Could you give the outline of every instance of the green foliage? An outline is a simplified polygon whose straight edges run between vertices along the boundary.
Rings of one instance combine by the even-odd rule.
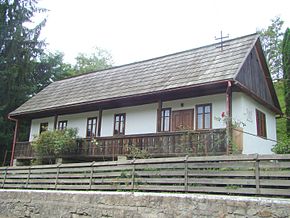
[[[32,23],[33,17],[37,14],[46,12],[46,10],[38,7],[38,0],[10,0],[5,1],[1,0],[0,3],[0,153],[0,160],[2,160],[5,150],[11,151],[14,127],[15,123],[9,121],[7,117],[9,113],[18,107],[49,84],[54,81],[69,77],[74,75],[93,70],[103,69],[111,65],[111,57],[109,53],[104,50],[96,49],[96,52],[90,56],[81,53],[77,58],[77,64],[74,66],[63,62],[63,54],[59,52],[51,53],[45,53],[45,47],[46,45],[44,41],[39,39],[40,33],[46,22],[45,19],[38,23]],[[30,120],[21,120],[18,141],[27,140],[29,134]]]
[[[284,79],[284,83],[285,105],[285,110],[286,122],[286,126],[287,136],[290,141],[290,28],[287,28],[287,29],[285,32],[283,43],[282,56],[283,54],[283,63]]]
[[[283,33],[282,28],[284,21],[282,21],[280,17],[275,17],[275,18],[271,20],[272,24],[265,29],[263,29],[259,30],[260,37],[263,49],[268,63],[269,69],[271,73],[273,79],[280,79],[283,77],[282,64],[282,49]]]
[[[42,158],[47,157],[60,157],[61,155],[74,150],[77,148],[77,130],[75,129],[67,129],[65,130],[47,131],[43,132],[32,142],[32,146],[33,148],[36,152],[38,157],[42,159]]]
[[[286,124],[286,120],[285,117],[282,117],[277,119],[277,124],[276,122],[277,128],[277,144],[273,147],[272,151],[279,154],[288,153],[290,153],[289,140],[289,138],[287,138]],[[282,81],[278,81],[274,83],[274,85],[277,95],[281,108],[283,113],[285,113],[286,107],[285,109],[284,92],[284,84]]]
[[[231,184],[233,185],[227,184],[226,187],[226,189],[236,190],[242,187],[240,184],[240,186],[238,185]]]
[[[71,65],[66,63],[64,63],[63,57],[64,57],[63,53],[59,52],[44,54],[43,54],[39,57],[39,61],[35,64],[35,66],[32,77],[34,88],[32,91],[32,95],[36,94],[37,93],[52,82],[55,81],[69,77],[73,75],[74,75],[74,71]]]
[[[76,74],[80,74],[90,72],[101,70],[105,69],[112,66],[112,62],[113,63],[111,54],[106,50],[96,47],[94,53],[88,54],[81,53],[74,59],[76,59],[76,63],[74,67],[75,72]]]
[[[7,119],[8,113],[16,108],[30,97],[35,87],[35,81],[33,74],[35,67],[40,56],[43,54],[44,42],[38,39],[41,29],[45,24],[45,20],[44,20],[37,24],[32,24],[31,19],[35,14],[45,12],[45,10],[36,7],[37,1],[35,0],[12,0],[10,1],[0,1],[0,146],[7,147],[11,145],[14,126],[14,124]],[[26,132],[28,126],[22,125],[21,127]],[[26,27],[30,24],[35,26],[32,28]]]
[[[284,36],[283,43],[283,51],[282,49],[283,61],[284,81],[282,82],[278,82],[274,83],[276,91],[284,116],[277,120],[277,135],[278,141],[277,145],[273,148],[273,152],[280,154],[290,154],[290,30],[288,27],[287,29]]]
[[[278,139],[278,143],[273,147],[272,151],[277,154],[290,154],[290,149],[289,138],[285,137],[285,135],[284,135],[279,138],[281,139]]]
[[[148,151],[147,150],[138,148],[136,145],[124,145],[127,147],[128,151],[129,154],[127,155],[134,159],[136,158],[137,159],[146,159],[150,157],[150,155]]]

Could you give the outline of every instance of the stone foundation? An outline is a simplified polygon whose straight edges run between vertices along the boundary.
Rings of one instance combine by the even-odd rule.
[[[217,217],[221,218],[230,217],[290,217],[290,199],[267,198],[261,197],[245,197],[214,195],[188,194],[148,193],[110,192],[58,191],[0,190],[0,218],[29,217],[50,218],[54,217],[67,218],[107,217],[126,217],[139,218],[144,217],[148,218],[193,217]]]

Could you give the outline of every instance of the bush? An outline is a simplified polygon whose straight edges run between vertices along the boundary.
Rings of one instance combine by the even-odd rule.
[[[65,129],[67,130],[62,130],[48,131],[42,132],[32,143],[32,147],[33,149],[36,153],[39,158],[50,157],[59,157],[63,154],[74,150],[77,148],[77,129]]]
[[[287,135],[284,135],[284,138],[280,137],[280,139],[276,145],[272,148],[272,151],[277,154],[290,154],[290,143],[288,137],[287,139]]]

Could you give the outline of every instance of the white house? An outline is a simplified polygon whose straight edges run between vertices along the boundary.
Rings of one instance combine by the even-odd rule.
[[[192,155],[199,155],[199,150],[206,154],[215,151],[223,154],[232,152],[234,144],[227,141],[217,142],[221,135],[233,135],[235,145],[238,145],[238,150],[244,154],[256,153],[265,154],[271,153],[272,146],[276,144],[276,123],[275,116],[281,111],[261,46],[258,35],[253,34],[226,41],[222,49],[218,43],[173,54],[90,73],[54,82],[49,85],[36,95],[8,115],[14,120],[31,119],[30,141],[43,131],[48,130],[68,128],[77,128],[79,136],[83,138],[90,138],[95,137],[102,142],[103,149],[93,148],[89,141],[86,153],[79,152],[79,156],[89,155],[93,160],[99,153],[113,155],[124,154],[124,143],[136,144],[142,149],[148,149],[157,156],[168,155],[178,155],[182,153],[176,145],[182,130],[192,131],[196,135],[195,142],[207,144],[207,147],[197,148],[197,143],[190,143]],[[33,158],[33,154],[23,150],[29,148],[29,142],[14,142],[15,158]],[[231,125],[230,117],[234,123],[243,124],[239,126]]]

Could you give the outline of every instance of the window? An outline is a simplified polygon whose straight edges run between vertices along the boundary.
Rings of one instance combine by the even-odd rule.
[[[87,130],[86,137],[94,137],[96,136],[97,124],[97,117],[92,117],[94,118],[88,118],[87,121]]]
[[[210,104],[206,104],[204,105],[197,105],[196,108],[197,113],[196,116],[197,116],[196,121],[196,128],[199,129],[208,129],[212,128],[212,105]]]
[[[40,134],[43,132],[48,130],[48,122],[44,123],[41,123],[40,126]]]
[[[65,130],[67,126],[67,121],[59,121],[58,124],[58,130]]]
[[[124,135],[125,133],[125,122],[126,114],[124,113],[122,114],[115,114],[114,119],[114,135]]]
[[[170,131],[170,127],[171,113],[171,109],[169,108],[165,108],[161,110],[161,131]]]
[[[256,115],[257,131],[257,135],[263,137],[267,137],[266,128],[266,117],[264,113],[256,109]]]

